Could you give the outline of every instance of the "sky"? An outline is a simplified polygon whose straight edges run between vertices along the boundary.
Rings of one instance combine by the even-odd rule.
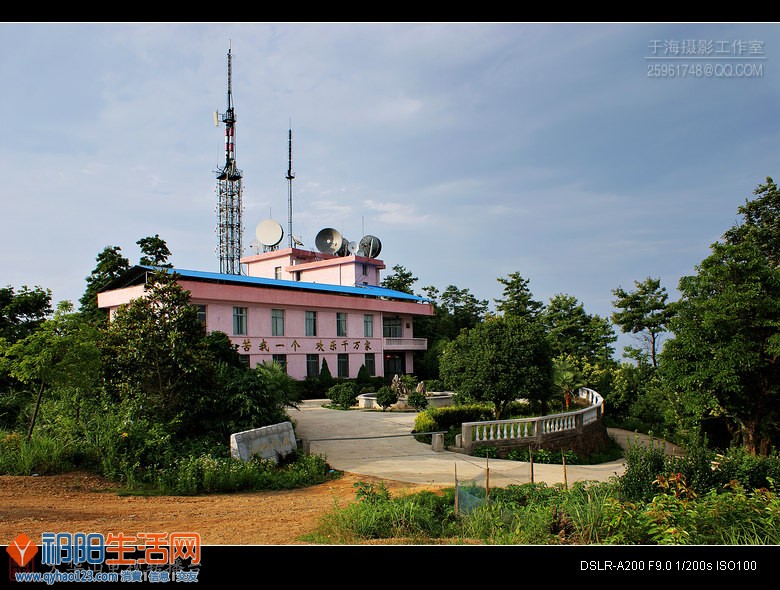
[[[610,319],[614,289],[657,277],[675,301],[680,277],[693,274],[714,241],[739,220],[738,209],[768,177],[780,178],[780,25],[773,23],[431,23],[427,22],[111,23],[5,23],[0,24],[2,223],[0,234],[0,286],[50,288],[53,302],[80,300],[99,252],[114,245],[135,265],[141,255],[137,240],[158,234],[172,251],[170,262],[177,268],[219,272],[216,171],[225,163],[224,124],[214,125],[214,115],[227,109],[227,53],[232,55],[232,94],[236,117],[236,161],[243,174],[244,255],[252,255],[257,224],[271,218],[288,230],[288,133],[292,130],[292,233],[310,250],[320,230],[331,227],[351,242],[370,234],[380,238],[386,277],[399,264],[418,278],[412,289],[421,294],[424,287],[465,289],[494,309],[504,290],[498,279],[519,272],[537,300],[546,303],[557,293],[576,297],[588,313]]]

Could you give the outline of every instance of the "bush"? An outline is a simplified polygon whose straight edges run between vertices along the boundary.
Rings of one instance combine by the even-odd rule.
[[[321,455],[306,455],[296,453],[293,461],[279,466],[273,461],[256,457],[248,461],[244,461],[230,457],[216,457],[210,454],[184,457],[177,461],[169,468],[159,470],[157,476],[157,487],[162,492],[177,495],[193,495],[207,493],[293,489],[321,483],[328,479],[330,472],[328,465]]]
[[[414,429],[415,434],[416,433],[436,432],[441,430],[435,419],[434,420],[428,411],[419,413],[415,418]],[[427,437],[415,437],[419,440]],[[426,438],[430,439],[430,436]]]
[[[338,407],[344,409],[348,409],[357,404],[358,389],[356,383],[352,382],[343,382],[330,387],[327,392],[327,397]]]
[[[376,392],[376,399],[377,403],[381,406],[383,411],[394,404],[398,402],[398,395],[391,387],[387,386],[383,386]]]
[[[407,398],[407,404],[412,407],[419,411],[426,409],[429,403],[428,399],[425,393],[417,390],[413,390],[408,393]]]

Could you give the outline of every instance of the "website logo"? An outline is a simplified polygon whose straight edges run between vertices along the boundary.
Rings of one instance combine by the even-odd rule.
[[[20,567],[25,567],[33,558],[38,552],[38,547],[26,534],[21,533],[7,546],[6,550],[15,563]]]

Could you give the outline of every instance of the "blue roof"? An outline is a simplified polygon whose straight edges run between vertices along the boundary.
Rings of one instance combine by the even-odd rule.
[[[378,286],[362,285],[349,286],[286,280],[211,272],[173,268],[165,270],[169,273],[174,273],[186,279],[201,280],[211,282],[230,283],[257,286],[326,292],[343,295],[350,295],[411,301],[425,303],[429,303],[430,299],[399,291]],[[157,270],[151,266],[140,266],[148,270]]]

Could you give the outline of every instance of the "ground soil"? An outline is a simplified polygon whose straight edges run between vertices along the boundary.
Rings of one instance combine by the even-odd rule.
[[[0,476],[0,545],[9,545],[18,534],[24,533],[34,540],[40,540],[42,532],[124,533],[130,535],[140,532],[195,532],[200,534],[203,545],[308,545],[301,537],[315,531],[324,515],[357,500],[355,483],[362,482],[379,484],[381,480],[392,495],[422,490],[429,487],[347,473],[325,483],[298,490],[189,496],[143,496],[122,494],[120,486],[90,473],[75,472],[56,476]]]

